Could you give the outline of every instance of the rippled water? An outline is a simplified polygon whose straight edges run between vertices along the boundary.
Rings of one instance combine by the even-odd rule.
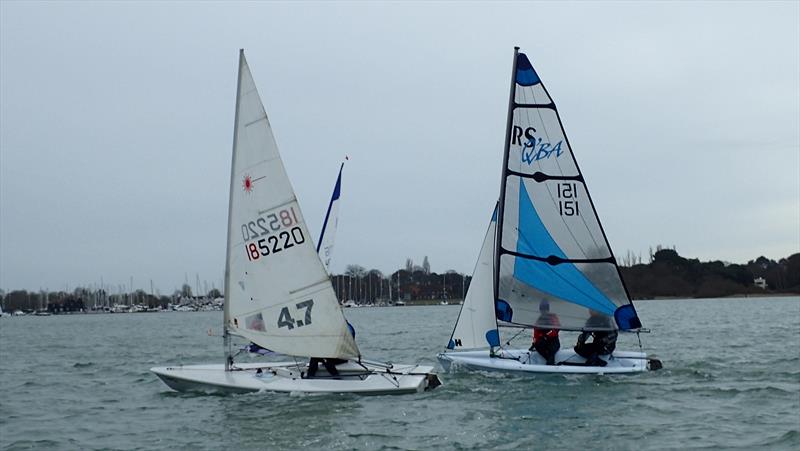
[[[800,449],[800,298],[649,301],[636,303],[641,319],[654,333],[642,336],[646,350],[663,360],[664,370],[631,376],[524,376],[482,373],[442,374],[443,387],[417,395],[366,397],[347,395],[298,396],[267,393],[221,396],[173,393],[147,370],[152,366],[168,363],[222,362],[221,339],[205,334],[210,327],[219,332],[222,313],[158,313],[0,318],[0,449],[293,449],[311,446],[322,449],[521,449],[680,449],[689,448]],[[436,364],[435,355],[446,343],[459,310],[457,306],[346,309],[346,315],[358,330],[358,341],[365,358]],[[620,338],[619,349],[638,348],[634,335]],[[528,346],[528,335],[517,340],[520,346]]]

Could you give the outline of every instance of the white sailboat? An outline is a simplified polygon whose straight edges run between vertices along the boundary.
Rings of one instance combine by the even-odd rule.
[[[314,247],[293,190],[283,165],[267,116],[245,58],[244,51],[240,51],[229,205],[224,314],[225,364],[216,364],[158,367],[150,369],[170,387],[179,391],[207,391],[240,392],[265,391],[322,393],[394,394],[418,392],[440,384],[431,367],[371,362],[364,360],[342,314],[327,272]],[[337,374],[331,374],[321,368],[314,377],[308,377],[308,364],[296,359],[290,362],[235,363],[232,354],[231,336],[237,336],[280,354],[296,357],[347,360],[336,367]]]
[[[541,373],[630,373],[660,368],[660,362],[639,351],[614,351],[590,361],[575,352],[566,339],[550,364],[536,350],[516,349],[501,343],[500,329],[523,330],[535,327],[564,331],[597,332],[615,334],[619,331],[639,333],[644,331],[628,293],[564,131],[554,103],[526,56],[515,47],[500,197],[480,252],[471,284],[446,350],[437,356],[446,371],[454,366],[469,369]]]

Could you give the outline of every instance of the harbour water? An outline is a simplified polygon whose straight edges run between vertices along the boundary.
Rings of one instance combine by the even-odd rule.
[[[297,449],[307,447],[322,449],[662,449],[800,449],[800,297],[702,300],[669,300],[636,302],[640,318],[653,332],[642,336],[645,350],[664,361],[664,370],[629,376],[527,376],[492,373],[442,373],[443,387],[417,395],[365,397],[346,395],[307,396],[266,393],[220,396],[175,393],[148,371],[151,366],[172,363],[222,362],[221,338],[207,335],[209,328],[219,334],[222,312],[125,314],[0,318],[0,449]],[[453,306],[346,309],[345,314],[358,330],[357,340],[365,358],[436,364],[435,356],[447,341],[460,307]],[[625,334],[617,346],[621,349],[638,349],[637,336]],[[520,346],[530,345],[527,333],[514,342]],[[569,345],[574,338],[564,332],[561,346]]]

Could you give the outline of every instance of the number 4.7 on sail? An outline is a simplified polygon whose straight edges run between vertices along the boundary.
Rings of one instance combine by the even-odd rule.
[[[313,298],[296,304],[296,309],[305,309],[304,319],[295,321],[291,315],[290,315],[288,307],[283,307],[279,314],[277,324],[279,328],[286,327],[291,330],[295,327],[301,327],[305,325],[311,324],[311,316],[312,308],[314,303]]]

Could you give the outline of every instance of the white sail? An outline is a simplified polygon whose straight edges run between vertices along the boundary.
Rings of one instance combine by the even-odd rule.
[[[326,214],[317,246],[317,251],[325,267],[326,271],[330,272],[330,262],[335,241],[335,237],[338,226],[338,213],[340,201],[342,172],[344,164],[342,162],[332,196]]]
[[[473,276],[452,335],[447,347],[451,350],[461,350],[476,349],[499,346],[499,337],[492,299],[494,298],[493,287],[494,246],[496,231],[496,208],[483,242]]]
[[[267,116],[242,50],[240,58],[230,195],[226,282],[225,325],[228,332],[245,338],[261,346],[282,354],[301,356],[350,358],[359,356],[359,351],[348,329],[327,273],[317,254],[281,159]]]

